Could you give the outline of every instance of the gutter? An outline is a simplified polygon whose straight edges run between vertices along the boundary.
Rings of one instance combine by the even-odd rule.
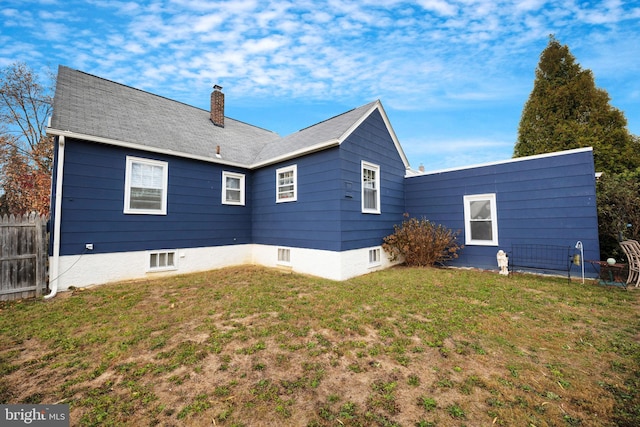
[[[342,141],[338,139],[334,139],[326,141],[294,151],[285,154],[280,156],[249,165],[248,168],[252,170],[279,163],[308,154],[324,150],[333,147],[339,146]]]
[[[54,213],[53,247],[53,251],[50,263],[50,270],[49,281],[50,293],[44,296],[44,299],[51,299],[57,294],[58,288],[59,267],[60,247],[61,213],[61,209],[63,189],[63,172],[64,166],[65,136],[58,136],[58,154],[56,174],[55,202]]]
[[[213,157],[191,154],[139,144],[130,142],[121,141],[109,138],[102,137],[79,133],[71,131],[65,131],[52,128],[47,128],[47,135],[56,135],[62,137],[67,137],[87,141],[99,143],[132,149],[148,152],[197,160],[207,162],[242,168],[247,168],[247,165],[241,164],[237,162],[227,161],[217,156]]]
[[[437,170],[422,172],[415,174],[404,176],[407,177],[429,175],[434,175],[448,172],[466,170],[485,167],[514,163],[544,158],[561,156],[562,155],[569,155],[584,152],[592,152],[594,147],[583,147],[579,148],[566,150],[555,152],[546,153],[528,156],[514,158],[490,162],[464,166],[455,167]],[[596,179],[599,178],[598,173],[596,173]]]

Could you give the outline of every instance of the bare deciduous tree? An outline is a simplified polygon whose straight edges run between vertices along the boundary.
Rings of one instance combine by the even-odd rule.
[[[33,212],[47,214],[49,210],[49,199],[53,149],[52,139],[46,135],[46,124],[52,110],[52,85],[48,87],[41,84],[38,75],[24,63],[15,63],[0,71],[0,172],[0,183],[2,195],[0,199],[0,210],[7,213],[19,214]],[[52,83],[54,78],[50,76]]]

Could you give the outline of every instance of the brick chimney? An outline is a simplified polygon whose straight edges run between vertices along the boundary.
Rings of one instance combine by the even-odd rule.
[[[210,117],[213,124],[220,127],[224,127],[224,95],[222,92],[222,87],[218,85],[215,85],[211,94],[211,102]]]

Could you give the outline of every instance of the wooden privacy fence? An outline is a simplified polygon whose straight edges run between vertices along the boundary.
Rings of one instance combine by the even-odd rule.
[[[0,217],[0,301],[11,300],[41,296],[46,289],[47,284],[48,244],[46,225],[47,217],[34,214],[29,215]]]

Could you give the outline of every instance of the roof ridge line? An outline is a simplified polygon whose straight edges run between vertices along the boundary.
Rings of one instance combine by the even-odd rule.
[[[205,112],[210,112],[203,108],[191,105],[179,100],[169,98],[165,96],[154,93],[106,78],[89,73],[88,72],[72,68],[61,64],[59,67],[63,67],[68,69],[105,82],[116,85],[142,93],[178,104]],[[225,118],[240,123],[275,134],[279,136],[277,132],[243,121],[225,115]]]
[[[85,75],[91,77],[95,78],[99,80],[120,86],[159,98],[161,98],[172,102],[177,103],[196,109],[207,111],[199,107],[196,107],[187,103],[166,97],[167,96],[160,95],[141,89],[122,83],[99,76],[80,70],[65,66],[60,64],[60,67],[68,68],[68,69]]]

